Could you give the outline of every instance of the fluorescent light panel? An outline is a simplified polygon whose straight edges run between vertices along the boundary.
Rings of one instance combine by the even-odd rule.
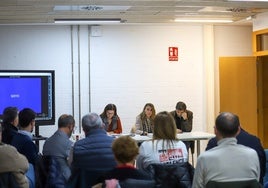
[[[54,23],[63,24],[87,24],[91,25],[96,24],[106,24],[121,23],[121,19],[111,19],[107,18],[109,19],[54,19]]]
[[[209,19],[175,19],[175,22],[191,22],[206,23],[231,23],[234,21],[230,20],[218,20],[214,19],[216,20],[211,19],[213,20]]]

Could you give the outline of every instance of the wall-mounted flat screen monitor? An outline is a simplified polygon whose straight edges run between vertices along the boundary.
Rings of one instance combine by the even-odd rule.
[[[13,106],[18,108],[20,110],[24,108],[29,108],[33,109],[36,113],[36,125],[51,125],[55,124],[55,109],[54,86],[54,70],[2,70],[0,72],[0,118],[2,119],[4,109],[9,106]]]

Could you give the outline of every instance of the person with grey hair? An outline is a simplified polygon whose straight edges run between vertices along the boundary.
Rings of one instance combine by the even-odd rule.
[[[70,157],[71,167],[71,176],[68,183],[68,187],[90,187],[98,183],[100,176],[110,170],[115,168],[116,164],[112,150],[112,143],[114,138],[108,135],[104,129],[102,120],[98,114],[94,113],[90,113],[82,117],[82,128],[85,134],[85,138],[77,141],[74,145],[71,151]]]

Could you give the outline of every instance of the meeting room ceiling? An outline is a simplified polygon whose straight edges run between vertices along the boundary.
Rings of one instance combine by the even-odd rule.
[[[248,2],[219,0],[179,0],[175,1],[163,0],[95,0],[0,0],[0,24],[53,24],[55,19],[120,19],[121,23],[131,24],[140,23],[174,23],[174,19],[229,19],[233,21],[233,24],[251,24],[252,20],[257,13],[268,12],[268,2]]]

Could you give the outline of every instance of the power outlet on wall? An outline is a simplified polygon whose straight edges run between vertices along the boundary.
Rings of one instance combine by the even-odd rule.
[[[102,35],[102,30],[100,26],[92,26],[91,29],[91,36],[94,37],[101,37]]]

